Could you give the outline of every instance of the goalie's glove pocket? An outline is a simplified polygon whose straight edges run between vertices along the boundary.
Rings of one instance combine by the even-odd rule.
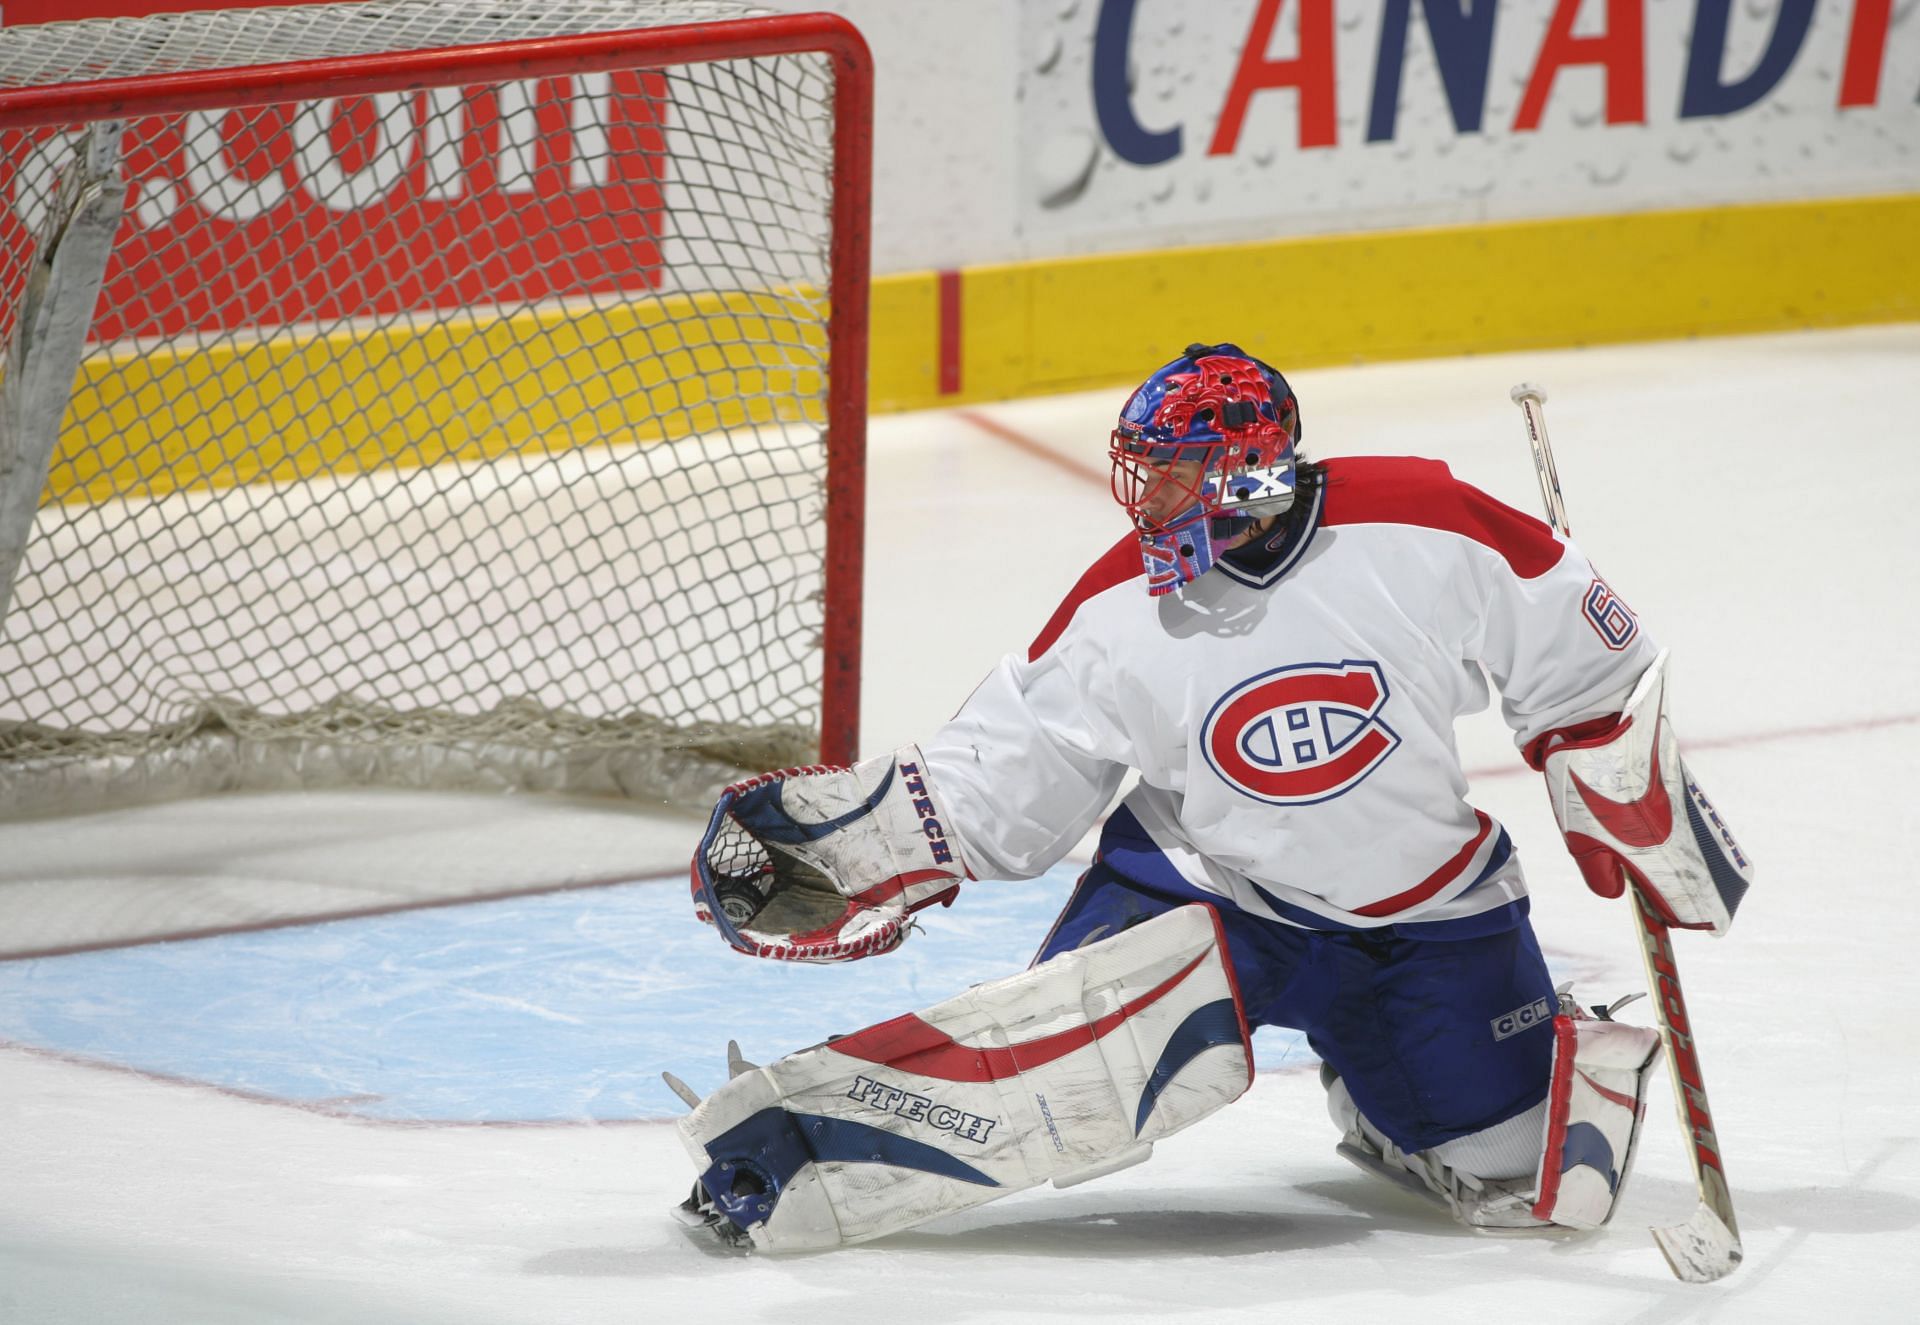
[[[950,902],[967,874],[914,747],[846,769],[818,766],[775,772],[729,787],[720,798],[692,863],[692,888],[697,917],[719,929],[732,947],[759,957],[822,962],[850,960],[891,950],[905,938],[911,913],[935,902]]]
[[[721,914],[736,928],[754,927],[778,933],[796,934],[820,929],[836,921],[846,909],[846,900],[836,888],[832,879],[800,858],[762,841],[736,816],[743,807],[737,800],[725,815],[704,854],[712,896],[703,898],[697,871],[695,895],[710,906],[717,900]],[[753,789],[748,796],[778,792],[778,782]]]

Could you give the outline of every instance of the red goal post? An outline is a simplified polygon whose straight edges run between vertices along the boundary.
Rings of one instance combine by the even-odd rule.
[[[383,783],[595,791],[688,802],[736,769],[792,761],[851,762],[858,747],[872,97],[871,59],[856,29],[832,14],[710,16],[729,7],[700,0],[522,4],[546,22],[625,9],[662,25],[201,68],[157,66],[142,73],[38,86],[0,84],[0,136],[13,194],[0,246],[0,816],[253,786]],[[109,137],[106,195],[127,184],[112,230],[98,308],[81,340],[47,309],[85,299],[86,277],[50,262],[86,224],[78,165],[42,170],[34,205],[22,206],[50,130],[83,158]],[[135,125],[220,124],[215,162],[177,170],[202,188],[199,248],[178,238],[196,201],[184,182],[125,178]],[[465,590],[470,566],[428,564],[422,550],[475,534],[465,555],[489,579],[505,554],[536,545],[539,565],[500,605],[378,598],[404,577]],[[317,531],[330,548],[368,503],[342,493],[377,480],[398,528],[327,561],[297,540]],[[499,194],[517,168],[517,200],[458,203],[431,174],[437,104],[440,146]],[[811,145],[771,120],[826,115],[818,220],[807,211]],[[319,414],[344,419],[322,465],[284,440]],[[570,148],[510,140],[508,100],[528,127],[574,116]],[[565,584],[552,568],[630,532],[639,542]],[[371,219],[351,205],[370,177],[415,210]],[[118,695],[121,674],[135,689],[197,647],[202,656],[162,694]],[[233,559],[246,565],[191,604],[181,584]],[[565,198],[541,174],[570,170],[611,197]],[[231,11],[110,22],[126,29],[232,20]],[[579,455],[603,443],[653,468],[608,469]],[[368,164],[391,145],[394,113],[412,126],[404,161]],[[759,704],[756,648],[788,660]],[[532,526],[567,492],[563,515],[511,544],[500,521]],[[677,100],[694,68],[743,71]],[[673,640],[628,670],[659,674],[612,701],[630,659]],[[371,566],[372,590],[334,582],[388,555],[411,567]],[[594,76],[605,103],[580,119],[578,89]],[[416,5],[312,6],[309,11],[426,12]],[[278,271],[250,279],[264,248],[290,250]],[[301,584],[285,622],[266,619],[289,583]],[[526,640],[495,629],[498,613],[533,623]],[[261,616],[257,637],[221,634],[238,616]],[[314,130],[293,148],[261,145],[304,125]],[[183,449],[208,479],[171,472]],[[497,666],[487,666],[477,627],[493,631]],[[91,600],[78,566],[111,582]],[[164,428],[193,409],[220,422]],[[451,487],[422,486],[420,474],[445,470]],[[127,275],[130,251],[159,275]],[[229,531],[185,550],[213,522]],[[687,581],[716,566],[727,584]]]

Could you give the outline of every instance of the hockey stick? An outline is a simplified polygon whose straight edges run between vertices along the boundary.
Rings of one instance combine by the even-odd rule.
[[[1637,886],[1628,889],[1633,898],[1636,931],[1671,1076],[1682,1134],[1687,1140],[1699,1201],[1689,1220],[1677,1226],[1651,1228],[1651,1234],[1677,1277],[1689,1283],[1708,1283],[1730,1274],[1744,1256],[1668,928]],[[1525,383],[1512,387],[1511,398],[1523,411],[1541,492],[1550,524],[1563,536],[1571,534],[1544,421],[1545,391]]]

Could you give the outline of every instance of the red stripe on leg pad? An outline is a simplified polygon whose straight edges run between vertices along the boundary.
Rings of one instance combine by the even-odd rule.
[[[1594,1091],[1603,1098],[1638,1115],[1641,1110],[1640,1102],[1631,1096],[1610,1089],[1601,1085],[1585,1072],[1578,1072],[1579,1077]]]
[[[909,1014],[835,1040],[829,1046],[834,1052],[919,1075],[956,1082],[984,1082],[1014,1077],[1022,1068],[1039,1067],[1098,1040],[1172,991],[1211,954],[1202,953],[1157,987],[1090,1023],[1002,1048],[963,1045],[916,1015]]]
[[[1572,1064],[1577,1045],[1577,1034],[1573,1019],[1558,1014],[1553,1021],[1555,1047],[1548,1107],[1548,1128],[1541,1165],[1536,1199],[1531,1212],[1538,1220],[1551,1221],[1557,1201],[1574,1071]]]

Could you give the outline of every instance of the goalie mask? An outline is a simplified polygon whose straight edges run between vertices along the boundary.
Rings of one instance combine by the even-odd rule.
[[[1257,520],[1288,510],[1294,496],[1294,449],[1301,433],[1296,399],[1281,373],[1229,343],[1189,345],[1183,355],[1159,369],[1128,398],[1111,438],[1112,491],[1135,522],[1148,575],[1148,592],[1156,596],[1178,589],[1210,569],[1222,549]]]

